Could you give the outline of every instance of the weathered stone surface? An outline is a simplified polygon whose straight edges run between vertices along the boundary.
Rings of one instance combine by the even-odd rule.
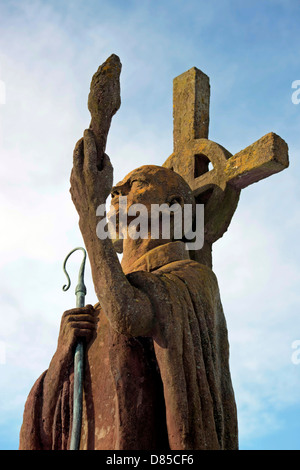
[[[147,335],[133,337],[126,334],[121,334],[112,326],[106,313],[96,304],[95,309],[99,322],[94,340],[90,341],[87,348],[84,389],[84,408],[80,449],[117,450],[210,450],[225,449],[232,450],[238,448],[236,409],[229,368],[227,328],[220,300],[217,281],[210,268],[188,259],[182,242],[172,242],[147,252],[132,265],[126,277],[133,288],[146,293],[151,300],[155,314],[155,323]],[[27,400],[21,433],[20,449],[69,449],[72,418],[73,365],[71,359],[62,363],[54,358],[48,370],[36,382]],[[50,411],[54,385],[57,387],[57,398],[52,414]],[[123,311],[130,328],[130,314],[124,302]],[[50,376],[60,378],[59,384],[49,383]]]
[[[204,248],[190,255],[194,259],[205,264],[212,267],[212,262],[210,253],[212,244],[222,236],[227,229],[238,204],[240,194],[240,190],[227,184],[225,173],[227,162],[231,155],[228,151],[221,146],[207,139],[197,139],[188,141],[182,149],[177,153],[173,153],[164,164],[165,167],[169,168],[178,173],[186,180],[193,192],[196,202],[205,204],[205,243]],[[198,160],[198,167],[202,170],[203,174],[195,173],[197,158]],[[213,163],[213,169],[208,172],[208,162]],[[203,163],[201,167],[199,164],[199,160]]]
[[[230,376],[227,330],[216,279],[211,269],[190,259],[183,242],[170,240],[124,239],[122,267],[112,254],[112,245],[110,239],[100,240],[93,237],[95,226],[94,211],[85,211],[81,216],[81,226],[91,265],[95,289],[99,296],[100,307],[71,310],[63,315],[57,350],[46,373],[40,377],[30,393],[25,409],[20,441],[20,449],[69,449],[72,422],[73,359],[72,354],[76,338],[83,330],[87,345],[84,387],[83,417],[80,449],[151,450],[236,449],[238,445],[236,408]],[[141,203],[148,207],[152,204],[171,203],[174,198],[185,204],[191,202],[191,190],[183,178],[169,169],[150,165],[133,171],[112,189],[113,204],[118,212],[118,197],[125,194],[130,204]],[[86,153],[91,146],[83,145]]]
[[[113,54],[100,66],[92,78],[88,100],[88,108],[91,114],[91,119],[90,128],[94,133],[98,154],[98,164],[100,170],[101,168],[101,160],[105,151],[107,137],[113,115],[117,112],[121,104],[120,93],[120,83],[121,63],[119,58],[117,55]]]
[[[174,100],[173,113],[174,127],[173,131],[174,135],[174,152],[178,151],[184,146],[187,141],[202,138],[208,138],[209,122],[209,111],[210,89],[209,78],[201,71],[195,67],[175,78],[173,82],[173,92]]]
[[[208,140],[209,110],[210,89],[208,77],[194,67],[173,80],[173,114],[174,118],[173,139],[174,151],[166,161],[163,166],[171,169],[179,174],[186,180],[193,192],[196,202],[205,204],[205,242],[203,248],[191,254],[193,259],[212,267],[211,251],[212,244],[222,236],[228,228],[237,206],[241,190],[251,184],[278,172],[288,167],[288,148],[283,139],[273,133],[268,134],[234,156],[219,144]],[[212,162],[213,168],[209,171],[209,162]]]
[[[288,152],[288,146],[284,140],[274,133],[269,133],[248,147],[231,157],[228,161],[224,170],[228,183],[237,188],[242,189],[267,177],[286,169],[289,165]]]
[[[86,345],[83,412],[80,449],[155,450],[238,449],[236,405],[230,377],[227,329],[216,278],[210,267],[212,244],[227,230],[237,205],[241,189],[288,166],[287,146],[284,141],[272,133],[233,156],[224,148],[208,139],[209,107],[209,79],[195,67],[174,80],[174,152],[161,168],[151,165],[137,168],[112,189],[112,166],[105,152],[106,140],[112,117],[120,105],[119,77],[121,66],[117,56],[111,56],[99,69],[92,80],[89,104],[92,118],[90,127],[75,146],[71,182],[71,195],[79,215],[79,224],[89,257],[98,304],[68,311],[63,314],[57,348],[47,371],[41,375],[32,389],[26,403],[20,438],[20,449],[68,449],[71,437],[73,394],[73,353],[78,338],[84,339]],[[96,226],[99,220],[96,216],[96,208],[105,201],[112,190],[112,204],[119,213],[119,196],[127,196],[129,205],[139,203],[150,209],[152,204],[189,204],[194,200],[205,203],[205,243],[201,250],[188,254],[183,241],[174,241],[172,229],[169,240],[124,237],[122,265],[120,264],[111,240],[96,238]],[[129,223],[123,228],[129,233]],[[209,172],[209,162],[214,165]]]

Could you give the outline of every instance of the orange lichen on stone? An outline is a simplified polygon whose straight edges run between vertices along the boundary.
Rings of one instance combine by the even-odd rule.
[[[226,178],[229,183],[237,188],[242,189],[253,183],[257,182],[288,167],[289,163],[288,156],[288,147],[285,141],[275,134],[271,132],[266,135],[248,147],[231,157],[228,161],[225,170]]]
[[[193,255],[196,260],[211,266],[211,257],[209,253],[212,244],[220,238],[227,230],[238,203],[240,190],[255,182],[259,181],[288,167],[288,147],[284,140],[272,132],[233,156],[230,152],[220,145],[208,139],[210,87],[208,77],[198,69],[194,67],[174,79],[173,84],[173,116],[174,120],[173,137],[174,150],[163,166],[169,168],[178,173],[184,178],[191,188],[197,203],[205,203],[205,240],[204,247]],[[213,165],[213,169],[209,170],[209,160]]]

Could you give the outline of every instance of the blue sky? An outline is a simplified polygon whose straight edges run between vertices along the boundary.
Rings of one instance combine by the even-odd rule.
[[[228,231],[214,246],[213,260],[229,330],[231,371],[238,409],[241,449],[300,449],[300,365],[292,362],[292,343],[300,339],[299,194],[300,159],[299,142],[300,106],[292,103],[292,82],[300,79],[299,35],[300,5],[298,0],[215,0],[89,1],[20,1],[0,0],[0,79],[5,85],[5,103],[0,104],[0,153],[2,164],[0,191],[2,221],[0,266],[1,274],[1,310],[0,350],[6,354],[0,361],[0,449],[16,449],[25,401],[33,382],[47,367],[55,350],[61,314],[75,305],[74,292],[63,293],[61,288],[65,281],[62,271],[63,258],[72,248],[82,244],[75,211],[68,193],[73,147],[91,120],[86,106],[91,76],[111,53],[118,54],[123,65],[121,79],[122,105],[112,122],[107,149],[115,169],[115,182],[141,164],[162,164],[172,152],[172,79],[195,65],[211,77],[210,138],[235,153],[271,131],[280,135],[289,145],[290,169],[243,190],[238,208]],[[88,269],[87,273],[88,303],[96,301]],[[79,256],[69,263],[77,277]]]

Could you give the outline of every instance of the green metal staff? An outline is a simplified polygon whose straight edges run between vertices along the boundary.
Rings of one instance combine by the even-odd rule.
[[[74,383],[73,406],[73,417],[71,437],[70,450],[79,450],[82,419],[83,384],[84,360],[84,350],[83,341],[79,340],[76,346],[74,357]],[[86,288],[84,282],[84,273],[86,258],[86,253],[85,249],[81,247],[77,247],[70,252],[65,259],[63,265],[63,269],[67,277],[68,284],[63,286],[63,290],[67,291],[71,284],[70,278],[66,270],[66,263],[71,254],[76,251],[79,250],[83,251],[84,255],[83,260],[80,267],[78,279],[78,283],[75,289],[76,301],[76,307],[84,307],[85,303]]]

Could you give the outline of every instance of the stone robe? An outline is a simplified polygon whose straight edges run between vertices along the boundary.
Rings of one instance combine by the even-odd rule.
[[[191,450],[238,449],[236,408],[229,368],[229,349],[226,324],[221,303],[216,277],[210,268],[191,260],[182,242],[172,242],[149,251],[132,266],[131,272],[126,274],[130,284],[147,294],[152,304],[155,317],[155,326],[147,337],[128,337],[113,330],[98,304],[99,320],[96,339],[86,349],[81,449],[136,450]],[[47,370],[35,383],[26,402],[20,437],[20,449],[68,449],[70,442],[72,415],[73,365],[69,364],[61,382],[54,416],[44,416],[43,404],[47,398],[47,391],[42,387]],[[52,436],[45,436],[44,423],[51,421]]]

